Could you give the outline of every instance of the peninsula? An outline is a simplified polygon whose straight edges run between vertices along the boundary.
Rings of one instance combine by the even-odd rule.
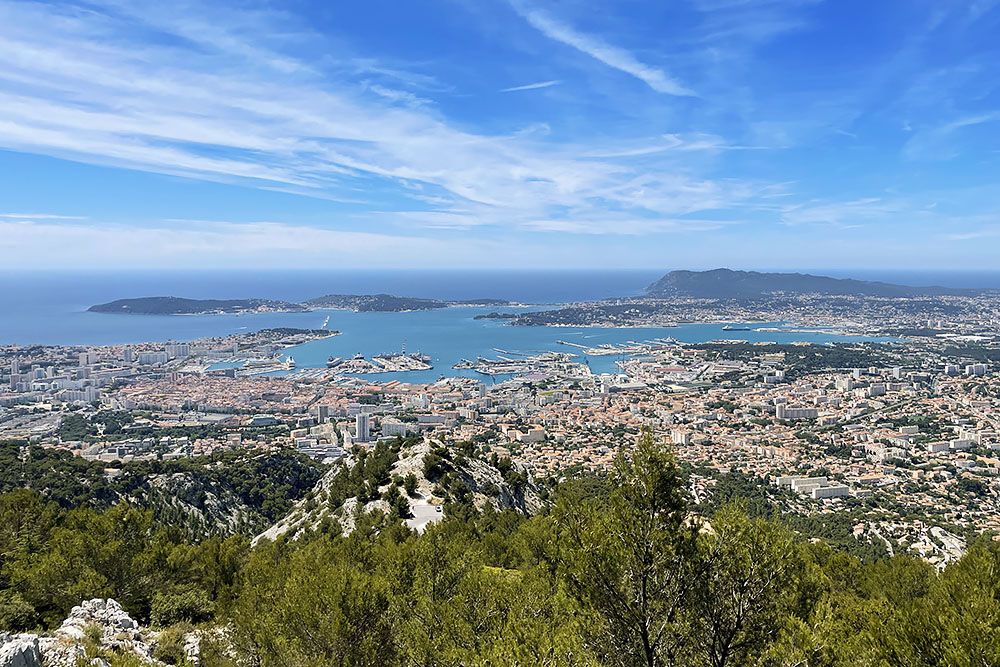
[[[978,298],[990,295],[980,290],[913,286],[794,273],[771,273],[725,269],[704,271],[671,271],[648,287],[643,295],[569,304],[552,310],[521,312],[511,317],[490,313],[482,318],[508,320],[510,324],[524,326],[608,326],[621,327],[670,326],[679,322],[704,322],[793,321],[817,325],[856,320],[858,312],[867,312],[881,323],[903,319],[919,323],[974,312],[982,306]],[[860,329],[870,334],[875,330],[865,326]]]
[[[301,312],[309,309],[302,305],[284,301],[264,299],[233,299],[229,300],[209,299],[192,299],[168,296],[122,299],[89,307],[88,312],[117,314],[156,315],[182,315],[227,314],[273,312]]]
[[[453,306],[502,306],[511,305],[510,301],[498,299],[443,300],[397,296],[386,294],[362,295],[330,294],[299,303],[259,298],[222,300],[216,299],[193,299],[168,296],[121,299],[92,306],[87,311],[99,313],[149,315],[188,315],[278,312],[300,312],[318,309],[339,309],[360,312],[402,312],[438,309]]]
[[[675,270],[668,273],[646,289],[649,297],[669,297],[723,299],[754,299],[778,294],[791,295],[815,294],[822,295],[884,297],[899,297],[965,295],[973,294],[974,290],[937,287],[917,287],[852,279],[843,279],[799,273],[770,273],[751,271],[743,271],[722,268],[706,271]]]

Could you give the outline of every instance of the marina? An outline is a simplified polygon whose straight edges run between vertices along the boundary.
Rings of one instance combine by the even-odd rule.
[[[474,316],[489,311],[476,307],[455,307],[440,310],[403,313],[367,313],[337,312],[333,316],[342,335],[310,342],[284,350],[295,358],[297,369],[310,368],[332,369],[339,375],[370,377],[379,381],[433,382],[443,377],[464,377],[505,376],[511,373],[535,370],[527,360],[549,353],[573,354],[572,362],[586,366],[592,373],[620,373],[621,361],[685,343],[698,343],[722,339],[734,339],[740,342],[815,343],[874,340],[866,337],[841,335],[815,331],[788,331],[782,322],[758,322],[760,326],[771,327],[776,331],[761,332],[748,330],[723,331],[725,325],[747,326],[739,323],[686,323],[671,327],[547,327],[513,326],[493,320],[476,320]],[[409,345],[421,351],[419,361],[400,348],[404,337]]]

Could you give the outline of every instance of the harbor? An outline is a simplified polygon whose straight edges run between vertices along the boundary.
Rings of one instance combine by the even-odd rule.
[[[361,374],[402,373],[428,371],[433,369],[430,356],[418,353],[409,353],[405,352],[376,354],[369,359],[360,353],[346,359],[342,357],[332,356],[328,358],[326,364],[327,368],[335,370],[339,374]]]

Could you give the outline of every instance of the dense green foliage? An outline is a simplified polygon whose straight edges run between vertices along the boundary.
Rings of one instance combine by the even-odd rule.
[[[178,531],[156,526],[150,514],[120,505],[106,511],[64,509],[26,489],[0,495],[0,622],[15,629],[57,622],[81,597],[112,596],[145,623],[175,626],[159,650],[162,658],[176,662],[176,637],[190,623],[227,624],[231,653],[207,646],[204,665],[616,665],[675,666],[1000,665],[1000,546],[985,539],[974,543],[964,558],[940,573],[919,559],[904,557],[863,559],[820,542],[807,541],[782,521],[724,503],[702,519],[691,513],[685,476],[670,455],[647,437],[604,478],[561,483],[549,512],[530,518],[512,512],[456,513],[418,535],[395,519],[376,514],[359,516],[354,532],[346,536],[326,526],[296,541],[265,542],[251,550],[242,537],[187,543]],[[393,450],[386,448],[357,468],[357,487],[381,478]],[[727,483],[734,499],[739,479]]]
[[[122,433],[124,427],[133,423],[134,419],[131,413],[127,411],[102,410],[88,418],[76,413],[70,413],[64,416],[58,432],[61,439],[65,441],[82,440],[97,435],[110,436]]]
[[[248,551],[248,542],[244,537],[210,538],[196,544],[189,543],[179,531],[154,527],[151,514],[119,504],[104,512],[81,508],[66,510],[24,489],[0,495],[0,619],[16,615],[16,622],[8,621],[13,629],[24,629],[38,624],[49,625],[60,621],[71,607],[86,598],[113,597],[139,618],[148,619],[152,611],[169,620],[203,620],[210,614],[185,601],[196,598],[225,608],[235,594],[238,570]]]
[[[252,521],[245,528],[250,532],[280,518],[290,510],[293,502],[310,491],[323,473],[323,469],[306,456],[290,451],[259,453],[231,449],[211,456],[161,461],[134,461],[112,469],[113,475],[108,475],[104,463],[84,460],[65,451],[8,441],[0,443],[0,493],[22,488],[31,489],[67,509],[82,507],[105,510],[120,502],[125,501],[153,510],[156,523],[177,525],[188,520],[172,501],[178,500],[200,512],[208,512],[210,499],[230,495],[252,513]],[[178,480],[162,489],[149,485],[152,478]],[[216,527],[201,525],[197,529],[211,533]]]
[[[887,355],[890,349],[887,345],[871,343],[864,344],[796,345],[771,343],[767,344],[745,343],[704,343],[689,345],[690,348],[709,351],[718,354],[720,358],[732,360],[752,358],[759,355],[776,354],[784,354],[784,364],[794,374],[828,369],[859,368],[888,364],[889,359]]]

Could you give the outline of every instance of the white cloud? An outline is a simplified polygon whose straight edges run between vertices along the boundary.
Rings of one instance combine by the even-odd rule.
[[[415,94],[408,91],[390,88],[377,84],[369,84],[368,89],[377,95],[393,103],[398,103],[406,106],[417,107],[430,104],[430,100],[420,97]]]
[[[383,266],[436,266],[445,259],[454,260],[459,254],[457,240],[324,229],[273,221],[245,222],[175,220],[144,226],[101,223],[82,225],[50,220],[0,220],[0,250],[9,258],[8,267],[37,267],[37,258],[45,256],[47,265],[75,267],[167,267],[171,268],[216,267],[287,267],[289,258],[294,258],[296,267],[311,268]],[[484,243],[482,250],[503,258],[501,249]],[[476,244],[462,243],[467,248]]]
[[[945,238],[951,241],[962,241],[977,240],[987,238],[992,238],[1000,236],[1000,227],[995,227],[991,228],[987,228],[966,232],[948,234]]]
[[[389,268],[581,268],[594,266],[582,236],[569,236],[556,245],[537,236],[473,238],[442,231],[429,231],[422,235],[344,231],[275,221],[167,220],[141,225],[94,222],[84,225],[57,220],[0,220],[0,252],[7,258],[6,269],[38,269],[38,257],[45,257],[46,265],[71,269],[132,268],[176,270],[214,268],[302,269]],[[605,220],[537,221],[523,228],[534,227],[536,232],[569,232],[575,235],[610,234],[618,238],[653,232],[674,232],[716,225],[710,221]],[[602,247],[602,262],[609,267],[657,266],[661,260],[660,247],[647,243],[639,252],[610,238]],[[462,222],[437,216],[435,220],[442,229]]]
[[[1000,122],[1000,112],[991,112],[964,116],[938,126],[916,132],[906,143],[903,148],[903,156],[909,159],[950,159],[960,154],[960,148],[956,135],[964,129],[990,123]]]
[[[53,214],[33,213],[1,213],[0,219],[27,220],[83,220],[87,218],[83,216],[70,216]]]
[[[543,81],[522,85],[502,89],[498,92],[504,93],[542,89],[555,86],[561,83],[559,80],[549,80],[547,81]]]
[[[877,197],[870,197],[855,200],[840,202],[814,201],[781,207],[781,221],[790,226],[805,225],[826,225],[846,230],[862,224],[890,219],[901,214],[909,208],[905,203],[894,201],[887,201]]]
[[[610,215],[599,219],[588,219],[574,218],[567,220],[535,220],[527,222],[523,227],[536,231],[608,236],[648,236],[652,234],[714,231],[725,227],[734,223],[726,221],[691,219],[660,219],[656,218],[644,219]]]
[[[515,1],[513,5],[516,11],[532,26],[549,38],[571,47],[612,68],[630,75],[642,81],[657,92],[678,96],[694,96],[693,92],[660,69],[643,63],[626,50],[611,45],[596,37],[584,34],[577,31],[540,10],[527,8]]]
[[[608,150],[599,158],[589,146],[560,142],[537,125],[509,135],[490,135],[455,126],[417,95],[366,80],[329,78],[291,56],[276,51],[264,36],[272,29],[270,15],[216,16],[221,9],[188,8],[178,19],[168,5],[114,4],[102,14],[100,1],[86,12],[37,4],[0,4],[0,147],[201,179],[243,183],[369,206],[373,224],[383,220],[374,203],[382,192],[391,192],[412,203],[413,215],[395,217],[402,223],[441,227],[444,220],[464,219],[463,227],[485,224],[527,229],[531,220],[556,218],[567,209],[586,219],[598,219],[607,208],[663,217],[740,204],[746,189],[701,180],[673,162],[630,167],[627,154]],[[661,72],[640,65],[619,51],[599,49],[608,59],[637,73],[662,90],[674,89],[674,83]],[[376,63],[346,59],[343,68],[370,73],[379,69]],[[178,38],[153,41],[140,38],[150,30]],[[689,141],[688,148],[712,148]]]

